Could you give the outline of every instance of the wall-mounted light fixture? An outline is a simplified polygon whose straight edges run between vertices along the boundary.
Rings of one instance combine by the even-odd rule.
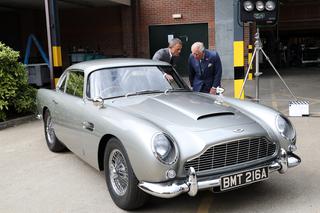
[[[181,19],[182,18],[182,14],[172,14],[172,18],[175,19]]]

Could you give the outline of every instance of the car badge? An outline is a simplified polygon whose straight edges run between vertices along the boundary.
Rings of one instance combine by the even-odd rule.
[[[245,130],[240,128],[238,129],[233,130],[233,132],[237,133],[241,133]]]

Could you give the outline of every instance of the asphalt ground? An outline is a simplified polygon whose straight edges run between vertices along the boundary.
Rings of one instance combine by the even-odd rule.
[[[46,145],[41,121],[34,121],[0,131],[0,212],[92,212],[123,212],[112,201],[108,193],[105,182],[103,172],[97,171],[70,152],[60,154],[56,154],[49,151]],[[153,198],[141,209],[137,212],[269,212],[319,212],[320,208],[320,176],[319,163],[320,147],[319,118],[307,117],[290,117],[297,130],[298,148],[297,154],[303,159],[301,165],[290,170],[285,174],[272,173],[267,181],[255,184],[236,190],[224,193],[214,194],[209,191],[200,192],[196,197],[190,197],[185,194],[173,199],[165,199]]]
[[[79,213],[86,212],[106,212],[110,213],[123,212],[112,201],[107,189],[103,173],[94,169],[70,152],[56,154],[49,151],[45,142],[42,121],[32,121],[13,127],[0,130],[0,212],[8,213],[13,212],[75,212]],[[272,173],[267,181],[255,184],[232,191],[214,194],[209,191],[202,191],[195,197],[190,197],[185,194],[172,199],[151,198],[147,204],[136,212],[269,212],[320,212],[320,130],[320,121],[318,116],[320,111],[320,104],[319,84],[320,76],[317,69],[311,71],[307,77],[298,74],[283,76],[287,83],[299,98],[307,99],[310,103],[310,117],[289,117],[296,129],[298,150],[296,153],[302,158],[302,163],[298,167],[291,169],[286,174]],[[275,108],[288,115],[288,101],[292,99],[276,76],[267,74],[261,77],[260,84],[261,103]],[[232,81],[223,81],[226,90],[225,95],[232,96],[233,92]],[[246,95],[255,94],[254,81],[246,83]]]

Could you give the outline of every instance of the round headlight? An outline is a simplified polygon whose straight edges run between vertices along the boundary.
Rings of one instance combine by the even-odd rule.
[[[251,12],[254,8],[254,6],[252,2],[250,1],[245,1],[243,4],[244,9],[248,12]]]
[[[256,9],[259,11],[263,11],[265,7],[263,2],[261,1],[257,1],[256,4]]]
[[[173,164],[177,159],[177,155],[178,151],[177,148],[170,138],[166,135],[162,133],[159,133],[155,135],[152,140],[152,149],[155,156],[159,161],[165,164]]]
[[[167,157],[167,156],[170,152],[171,148],[172,149],[171,145],[169,141],[163,134],[158,134],[160,135],[157,135],[154,141],[154,146],[155,150],[160,157],[163,158]]]
[[[273,11],[274,10],[276,6],[274,1],[267,1],[265,7],[267,11]]]
[[[281,115],[278,115],[276,119],[276,126],[279,132],[284,138],[288,140],[293,141],[295,140],[296,134],[294,129],[291,123],[288,119]]]

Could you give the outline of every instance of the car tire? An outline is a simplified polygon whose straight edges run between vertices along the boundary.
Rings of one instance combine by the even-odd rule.
[[[127,210],[132,210],[140,207],[147,201],[148,195],[144,192],[138,188],[138,181],[133,171],[131,166],[126,152],[123,146],[119,140],[115,138],[111,138],[108,142],[105,150],[104,161],[104,169],[107,186],[112,199],[116,205],[122,209]]]
[[[49,110],[47,109],[44,114],[44,129],[46,141],[48,147],[50,151],[55,152],[62,152],[67,150],[67,149],[64,144],[61,143],[56,136],[53,124],[51,115]]]

